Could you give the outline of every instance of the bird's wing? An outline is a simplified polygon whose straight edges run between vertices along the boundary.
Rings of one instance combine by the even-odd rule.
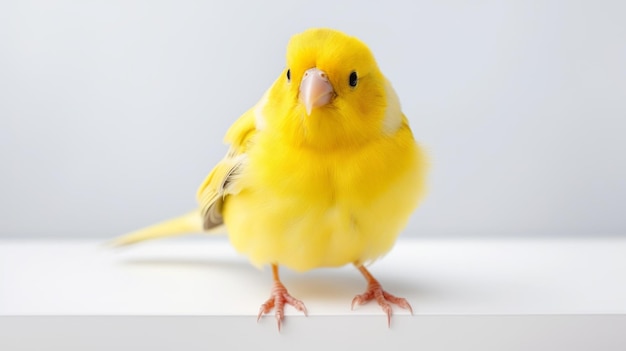
[[[213,169],[203,182],[197,192],[197,198],[200,205],[201,216],[203,219],[203,226],[205,230],[213,228],[223,223],[222,212],[222,207],[225,197],[230,194],[236,194],[241,190],[238,180],[247,162],[247,158],[246,151],[250,145],[251,138],[256,132],[255,113],[254,109],[250,109],[235,122],[226,133],[225,142],[230,143],[230,148],[227,154]]]

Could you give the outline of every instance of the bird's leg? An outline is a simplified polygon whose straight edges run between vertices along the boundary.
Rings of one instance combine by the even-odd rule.
[[[262,315],[270,312],[275,307],[275,317],[277,320],[279,332],[280,330],[282,321],[284,317],[284,305],[289,304],[293,306],[298,310],[304,313],[305,317],[307,315],[307,311],[303,302],[291,296],[280,281],[278,271],[278,266],[272,263],[273,279],[274,280],[269,299],[264,303],[261,306],[258,314],[257,321],[261,318]]]
[[[366,291],[362,294],[355,296],[350,307],[354,308],[355,305],[360,305],[375,299],[382,308],[385,313],[387,314],[388,326],[390,325],[392,310],[390,303],[392,303],[409,310],[412,315],[413,313],[412,309],[409,303],[405,298],[397,297],[383,290],[381,285],[363,265],[356,265],[357,269],[361,272],[367,281],[368,285]]]

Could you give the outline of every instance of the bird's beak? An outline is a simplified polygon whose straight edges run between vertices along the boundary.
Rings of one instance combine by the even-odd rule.
[[[329,103],[334,95],[334,89],[329,81],[326,73],[316,68],[312,68],[305,71],[304,75],[300,84],[299,97],[300,102],[304,104],[307,116],[309,116],[314,108],[323,106]]]

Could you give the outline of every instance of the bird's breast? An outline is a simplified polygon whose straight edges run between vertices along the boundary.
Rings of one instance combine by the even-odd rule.
[[[224,217],[231,241],[237,250],[247,254],[255,264],[278,263],[300,271],[322,266],[339,266],[350,263],[372,260],[389,250],[416,204],[419,183],[418,164],[412,137],[402,153],[397,153],[398,142],[389,142],[353,150],[339,150],[327,153],[293,147],[269,147],[262,138],[250,153],[248,168],[242,178],[242,192],[226,199],[224,207]]]

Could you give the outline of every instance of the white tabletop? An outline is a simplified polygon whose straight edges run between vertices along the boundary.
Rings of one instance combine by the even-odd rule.
[[[259,270],[252,266],[221,237],[198,237],[191,239],[168,239],[121,249],[109,249],[96,240],[0,240],[0,316],[188,316],[211,317],[243,317],[245,325],[259,328],[254,322],[259,306],[268,296],[271,283],[270,269]],[[412,318],[403,310],[395,307],[392,329],[425,322],[419,317],[510,316],[626,316],[626,239],[601,239],[435,240],[401,239],[388,255],[370,266],[370,270],[386,290],[411,301],[415,314]],[[304,274],[281,269],[282,281],[292,294],[304,302],[309,312],[308,321],[290,306],[286,308],[287,321],[284,329],[294,328],[301,324],[315,325],[316,317],[332,317],[324,321],[353,321],[362,316],[358,323],[371,323],[386,333],[386,322],[379,307],[373,303],[350,310],[351,299],[365,289],[365,281],[355,267],[315,270]],[[260,324],[275,327],[273,319],[263,319]],[[529,320],[530,326],[537,320]]]

